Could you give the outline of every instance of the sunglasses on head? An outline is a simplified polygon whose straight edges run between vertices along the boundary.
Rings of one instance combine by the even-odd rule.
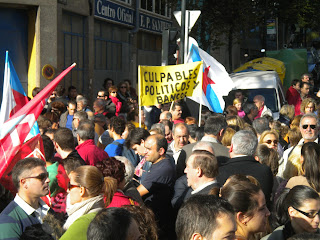
[[[278,144],[278,140],[269,140],[265,141],[265,143],[270,144],[273,142],[274,144]]]
[[[316,212],[310,213],[308,213],[298,209],[292,206],[292,208],[294,208],[294,209],[307,217],[312,219],[316,217],[316,215],[319,215],[320,217],[320,210]]]
[[[48,173],[46,172],[47,173],[42,173],[37,176],[26,177],[23,179],[28,179],[33,178],[43,181],[45,181],[48,177]]]
[[[316,125],[312,124],[313,125],[304,124],[306,125],[302,125],[303,130],[304,129],[307,129],[308,127],[309,125],[311,129],[315,129],[316,127]]]

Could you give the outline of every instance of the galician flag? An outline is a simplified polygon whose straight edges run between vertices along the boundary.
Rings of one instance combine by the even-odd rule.
[[[0,124],[1,126],[12,116],[25,105],[29,102],[26,93],[25,93],[11,60],[9,56],[8,51],[6,51],[5,65],[4,76],[3,88],[2,101],[0,115]],[[31,129],[29,134],[25,140],[28,140],[40,133],[39,128],[36,121]]]
[[[19,110],[12,116],[1,126],[0,133],[0,176],[1,178],[9,176],[12,169],[15,164],[19,159],[14,158],[19,151],[27,136],[35,122],[38,117],[42,111],[45,105],[48,98],[64,76],[77,64],[74,63],[64,71],[51,82],[38,94],[30,101]]]
[[[227,96],[234,86],[234,84],[228,74],[223,65],[221,64],[215,59],[206,52],[193,44],[191,47],[187,58],[187,62],[203,61],[203,74],[202,97],[188,97],[198,103],[207,106],[212,112],[222,113],[224,109],[225,105],[224,101],[223,96]]]

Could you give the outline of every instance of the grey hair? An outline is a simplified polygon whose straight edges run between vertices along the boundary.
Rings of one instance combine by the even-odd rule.
[[[258,98],[260,101],[265,102],[265,97],[261,95],[257,95],[253,98]]]
[[[163,123],[156,123],[152,125],[150,131],[157,129],[160,129],[164,136],[165,132],[165,127]]]
[[[216,154],[215,153],[212,143],[207,141],[200,141],[196,143],[192,149],[192,152],[196,150],[205,150],[212,153],[212,154]]]
[[[76,102],[81,102],[84,104],[82,105],[87,105],[88,104],[88,100],[84,97],[82,96],[78,97],[77,96]]]
[[[270,130],[269,123],[268,119],[264,117],[262,117],[255,119],[252,123],[253,128],[254,128],[259,135],[261,135],[264,131],[269,130]]]
[[[252,131],[246,130],[241,130],[237,132],[236,132],[232,138],[231,143],[233,146],[233,153],[240,155],[240,154],[243,155],[254,156],[258,143],[257,137],[256,136]]]
[[[302,126],[302,122],[304,118],[312,118],[316,119],[317,125],[318,128],[320,124],[319,123],[318,116],[317,118],[316,114],[312,113],[308,113],[306,114],[305,114],[301,117],[299,126],[301,127]]]
[[[79,118],[79,122],[80,121],[87,119],[88,119],[88,114],[86,112],[82,111],[77,111],[79,112],[75,112],[74,117]]]
[[[168,120],[172,119],[172,115],[171,112],[167,111],[166,111],[164,115],[165,115],[166,119]]]
[[[134,175],[134,169],[135,169],[133,165],[126,157],[122,156],[115,156],[115,157],[117,160],[122,162],[125,166],[125,172],[126,170],[125,178],[125,182],[126,184],[130,182],[132,179]]]

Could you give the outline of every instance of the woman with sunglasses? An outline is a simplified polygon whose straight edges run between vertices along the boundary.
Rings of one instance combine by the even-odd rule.
[[[128,84],[124,81],[120,82],[117,87],[119,88],[118,89],[117,96],[120,101],[121,103],[122,101],[121,113],[128,113],[130,109],[129,108],[129,104],[132,103],[132,98],[129,91],[128,86]]]
[[[275,205],[275,210],[271,217],[271,224],[273,227],[277,227],[271,234],[261,239],[264,240],[285,240],[296,234],[307,232],[312,233],[318,233],[320,232],[318,227],[320,222],[319,218],[320,210],[320,198],[318,193],[313,189],[307,186],[299,185],[294,187],[290,190],[286,189],[278,199]]]
[[[301,149],[301,154],[300,161],[302,165],[302,175],[290,178],[286,186],[286,187],[291,189],[292,188],[297,185],[305,185],[310,187],[317,191],[319,194],[320,192],[320,147],[317,143],[313,142],[309,142],[304,144]]]
[[[106,107],[107,113],[108,111],[107,117],[110,118],[113,116],[118,116],[120,112],[122,106],[122,102],[117,98],[117,92],[118,90],[116,86],[110,86],[108,92],[109,90],[109,97],[106,103]]]
[[[96,167],[87,165],[85,166],[81,166],[69,174],[70,181],[68,186],[68,190],[71,206],[67,209],[68,217],[63,227],[64,229],[68,229],[61,239],[85,239],[83,238],[79,237],[85,228],[84,236],[86,234],[86,230],[90,222],[98,211],[110,204],[116,187],[114,186],[115,180],[111,178],[104,178],[101,172]],[[105,197],[106,204],[104,201]]]
[[[270,213],[266,205],[266,202],[264,194],[259,186],[256,185],[249,180],[247,181],[233,181],[231,180],[223,186],[220,193],[222,198],[226,199],[233,207],[236,213],[237,228],[236,235],[236,240],[246,240],[251,239],[257,233],[266,231],[268,219]]]
[[[262,133],[260,137],[259,144],[263,144],[270,148],[277,150],[278,148],[279,136],[277,132],[272,130],[267,130]]]

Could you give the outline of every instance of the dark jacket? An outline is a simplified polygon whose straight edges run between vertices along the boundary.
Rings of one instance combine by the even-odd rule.
[[[226,163],[219,168],[219,174],[217,180],[221,187],[229,177],[235,174],[239,174],[248,175],[255,177],[259,182],[262,189],[265,195],[266,201],[269,204],[271,196],[273,184],[273,175],[269,167],[263,164],[261,164],[252,157],[250,156],[242,156],[240,157],[230,158]]]

